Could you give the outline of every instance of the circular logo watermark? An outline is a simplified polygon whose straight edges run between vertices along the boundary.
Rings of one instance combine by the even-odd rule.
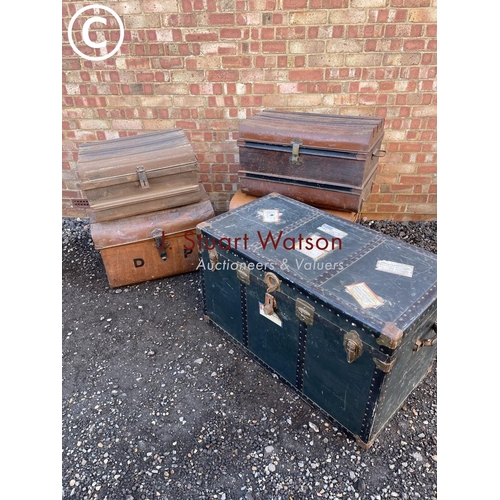
[[[87,60],[94,61],[99,61],[107,59],[113,56],[118,51],[122,44],[124,39],[124,26],[122,21],[115,11],[106,6],[93,4],[79,9],[71,19],[68,28],[68,39],[71,46],[76,53]],[[84,12],[91,9],[101,9],[106,11],[112,15],[117,20],[120,30],[120,35],[119,40],[115,48],[110,52],[102,56],[89,56],[80,51],[76,46],[73,40],[72,34],[74,22]],[[82,28],[82,37],[85,44],[94,49],[103,48],[107,45],[107,41],[95,42],[92,41],[89,36],[89,30],[91,25],[95,23],[107,24],[106,18],[95,16],[86,20]]]

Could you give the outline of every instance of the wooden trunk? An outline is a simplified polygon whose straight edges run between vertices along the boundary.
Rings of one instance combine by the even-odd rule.
[[[97,222],[91,218],[91,234],[95,247],[100,251],[109,283],[112,288],[195,271],[198,265],[198,257],[196,249],[192,244],[196,234],[195,229],[197,224],[213,217],[214,213],[212,205],[205,193],[204,199],[198,203],[151,213],[120,219],[115,221]]]
[[[198,225],[205,314],[207,320],[222,331],[329,419],[335,421],[356,438],[362,447],[369,447],[393,415],[427,374],[435,358],[437,333],[437,293],[436,256],[424,250],[278,194],[270,194]]]
[[[242,122],[240,126],[238,142],[240,158],[240,188],[243,193],[258,196],[276,192],[317,207],[359,212],[371,190],[378,165],[378,158],[385,153],[381,148],[384,132],[384,119],[378,118],[341,116],[311,113],[285,112],[266,110]]]
[[[92,212],[97,222],[104,222],[190,204],[200,201],[203,195],[198,176],[198,163],[192,147],[182,129],[172,129],[165,131],[148,133],[111,140],[94,142],[80,145],[77,166],[77,171],[81,190],[87,198]]]

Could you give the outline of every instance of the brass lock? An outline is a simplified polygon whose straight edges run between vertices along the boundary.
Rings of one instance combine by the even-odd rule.
[[[360,357],[363,351],[363,344],[359,335],[356,331],[352,330],[344,335],[344,339],[343,344],[347,354],[347,362],[351,363]]]
[[[272,293],[279,289],[280,281],[274,273],[269,272],[264,275],[264,281],[268,286],[265,296],[264,305],[264,313],[267,315],[272,315],[277,307],[277,303],[275,298]]]

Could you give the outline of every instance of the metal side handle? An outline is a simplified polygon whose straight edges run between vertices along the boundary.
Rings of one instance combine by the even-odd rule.
[[[413,353],[417,352],[420,348],[428,346],[432,346],[436,344],[437,342],[437,321],[432,325],[431,330],[435,332],[435,335],[432,337],[423,339],[419,339],[416,341],[412,351]]]
[[[373,158],[374,157],[378,157],[376,158],[384,157],[386,154],[386,150],[378,149],[372,153]]]

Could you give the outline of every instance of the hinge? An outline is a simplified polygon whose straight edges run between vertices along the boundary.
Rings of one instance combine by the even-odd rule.
[[[237,277],[238,279],[247,285],[250,285],[250,270],[245,264],[241,263],[240,263],[236,271]]]
[[[302,321],[308,325],[312,325],[314,320],[315,308],[304,300],[297,297],[296,302],[295,312],[297,317]]]
[[[218,255],[216,250],[215,249],[212,249],[208,250],[208,255],[211,265],[212,263],[212,269],[210,270],[214,271],[216,270],[216,266],[218,262]]]
[[[149,184],[146,173],[145,168],[142,166],[137,166],[136,169],[138,176],[141,188],[145,189],[149,188]]]

